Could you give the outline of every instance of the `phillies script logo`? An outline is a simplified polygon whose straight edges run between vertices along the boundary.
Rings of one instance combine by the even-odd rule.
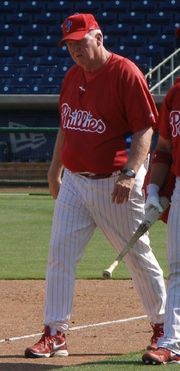
[[[98,120],[92,117],[92,116],[89,112],[80,110],[76,110],[72,112],[71,109],[68,104],[64,103],[62,106],[61,117],[63,127],[68,129],[89,132],[97,132],[98,134],[102,134],[106,129],[106,127],[102,120]]]
[[[178,135],[180,135],[180,111],[171,111],[169,117],[169,122],[172,127],[172,136],[175,137]]]

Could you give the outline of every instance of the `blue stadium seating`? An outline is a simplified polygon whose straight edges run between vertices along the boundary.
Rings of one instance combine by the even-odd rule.
[[[29,25],[29,24],[21,26],[20,25],[19,31],[21,35],[23,35],[27,36],[31,39],[33,37],[37,38],[38,37],[45,36],[46,34],[46,29],[43,29],[41,25],[39,24],[34,23]]]
[[[112,0],[108,1],[101,2],[103,3],[101,7],[100,5],[100,9],[103,9],[103,11],[112,12],[121,12],[125,13],[129,10],[131,5],[131,1],[127,0],[128,1],[117,1]]]
[[[56,0],[52,0],[54,1],[48,1],[46,4],[46,11],[48,12],[52,12],[59,13],[59,14],[67,12],[67,15],[69,15],[69,10],[74,8],[74,2],[70,0],[68,1]]]
[[[33,0],[29,1],[19,1],[19,5],[18,8],[19,12],[23,12],[22,13],[26,12],[31,14],[36,13],[41,13],[43,9],[44,12],[45,10],[45,8],[46,2],[41,1],[37,0]]]
[[[103,9],[103,1],[89,0],[82,1],[82,0],[80,1],[75,1],[73,2],[73,6],[70,6],[69,9],[70,10],[69,14],[72,14],[76,12],[81,13],[79,12],[86,13],[92,13],[97,15],[100,11],[101,13]],[[104,3],[108,3],[106,0]]]
[[[6,0],[5,1],[1,1],[0,7],[1,13],[1,14],[4,13],[13,13],[17,11],[18,6],[18,2],[16,1],[8,0],[10,1]]]
[[[178,13],[180,10],[180,4],[179,0],[171,0],[167,1],[159,1],[159,9],[163,9],[163,10],[171,12],[173,11],[173,13]]]
[[[93,13],[97,19],[103,31],[105,46],[109,49],[131,59],[146,73],[149,68],[156,65],[177,47],[177,41],[175,37],[175,28],[180,26],[180,0],[165,0],[161,1],[153,0],[83,0],[79,1],[67,0],[28,0],[24,1],[16,0],[2,0],[0,6],[0,31],[1,35],[0,48],[0,56],[1,94],[58,94],[65,72],[73,63],[65,46],[60,49],[58,45],[61,38],[61,28],[63,20],[69,15],[78,12]]]
[[[151,13],[149,12],[153,13],[156,12],[156,6],[155,1],[151,1],[146,0],[142,1],[132,1],[131,4],[131,11],[140,12],[144,13],[142,14]]]
[[[12,36],[14,33],[14,26],[11,24],[0,24],[0,30],[1,38],[3,37],[7,38],[8,36]]]

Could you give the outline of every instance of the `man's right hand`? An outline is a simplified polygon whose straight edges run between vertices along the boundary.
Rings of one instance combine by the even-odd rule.
[[[48,175],[49,189],[50,193],[54,199],[56,199],[58,195],[60,187],[62,183],[63,170],[63,166],[59,167],[54,165],[53,161],[49,168]]]
[[[49,178],[49,189],[50,193],[54,199],[56,199],[58,195],[61,184],[62,183],[61,178],[56,179],[50,180]]]

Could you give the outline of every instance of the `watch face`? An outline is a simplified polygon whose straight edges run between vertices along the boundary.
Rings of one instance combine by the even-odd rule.
[[[134,171],[135,170],[127,169],[123,169],[122,172],[123,173],[127,176],[129,177],[133,177],[133,179],[136,175]]]

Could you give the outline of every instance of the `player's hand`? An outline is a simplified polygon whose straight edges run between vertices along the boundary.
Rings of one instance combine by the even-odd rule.
[[[115,184],[114,187],[114,189],[111,195],[112,197],[112,202],[115,203],[120,204],[128,201],[130,197],[131,191],[134,185],[134,178],[129,178],[125,175],[121,173],[118,177],[118,179]]]
[[[49,189],[50,193],[54,199],[56,199],[58,195],[61,184],[61,179],[59,178],[55,179],[52,179],[54,180],[49,179]]]
[[[159,201],[159,196],[148,196],[145,204],[145,211],[147,212],[150,208],[154,207],[154,208],[158,209],[159,213],[162,213],[163,211],[163,209]]]
[[[63,166],[56,165],[56,163],[52,162],[48,171],[48,175],[49,189],[50,193],[54,199],[56,199],[58,195],[60,187],[62,183],[62,179],[64,170]]]

